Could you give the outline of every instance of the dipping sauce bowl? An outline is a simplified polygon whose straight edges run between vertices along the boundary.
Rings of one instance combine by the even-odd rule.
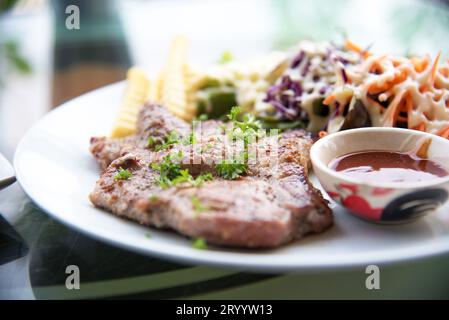
[[[311,159],[314,172],[323,187],[332,199],[347,208],[350,213],[366,220],[378,223],[402,223],[412,221],[433,212],[448,200],[449,190],[449,175],[434,178],[423,181],[416,181],[386,182],[381,180],[363,179],[363,175],[355,177],[345,174],[330,167],[335,159],[350,154],[361,152],[386,151],[397,153],[407,153],[426,149],[426,159],[435,163],[440,164],[449,172],[449,140],[427,133],[414,130],[395,128],[359,128],[331,134],[320,139],[311,148]]]

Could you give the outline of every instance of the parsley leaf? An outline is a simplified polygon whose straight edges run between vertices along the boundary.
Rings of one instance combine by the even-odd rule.
[[[195,145],[197,142],[195,134],[192,131],[189,135],[182,139],[181,143],[185,146],[191,145]]]
[[[193,208],[196,213],[200,213],[205,211],[209,209],[204,205],[202,203],[198,197],[194,196],[191,199],[191,200],[193,207]]]
[[[225,64],[230,62],[234,59],[232,53],[228,50],[227,50],[223,52],[220,58],[217,62],[220,64]]]
[[[233,106],[235,107],[232,107],[229,115],[227,115],[228,119],[232,121],[233,122],[237,122],[238,120],[238,116],[242,111],[241,112],[241,107],[237,106]]]
[[[194,179],[193,178],[190,174],[187,168],[186,170],[181,170],[179,171],[179,175],[172,180],[172,185],[176,185],[181,183],[190,182]]]
[[[165,140],[166,141],[161,144],[157,145],[156,144],[155,151],[159,151],[167,149],[172,146],[177,144],[180,143],[180,139],[179,135],[177,131],[173,130],[168,135]]]
[[[201,114],[194,119],[194,121],[204,121],[208,120],[208,115],[203,113],[204,114]]]
[[[127,169],[123,169],[121,166],[118,171],[115,175],[114,178],[116,181],[119,180],[126,180],[131,177],[132,177],[132,173]]]
[[[207,249],[207,244],[204,238],[197,238],[193,240],[192,246],[195,248],[201,250]]]
[[[201,187],[204,182],[205,181],[209,181],[213,180],[213,177],[211,173],[206,173],[198,176],[192,181],[192,185],[196,187]]]
[[[247,165],[243,163],[239,162],[235,159],[231,160],[223,160],[218,164],[215,167],[216,170],[219,176],[223,177],[224,179],[233,180],[237,179],[239,177],[247,171]]]
[[[236,179],[243,174],[247,172],[248,168],[247,164],[249,156],[248,153],[248,146],[257,137],[259,133],[257,130],[261,129],[261,123],[251,114],[244,114],[241,121],[239,117],[242,111],[239,106],[236,106],[231,109],[230,114],[226,117],[233,123],[233,127],[230,133],[230,139],[243,140],[244,144],[244,151],[241,158],[244,160],[239,162],[238,159],[230,159],[224,160],[215,166],[217,173],[223,178],[232,180]]]
[[[153,147],[155,143],[156,142],[154,137],[153,136],[149,136],[147,142],[148,142],[147,145],[149,148]]]
[[[158,198],[159,197],[155,194],[153,194],[149,197],[149,201],[152,203],[153,203],[157,202]]]
[[[175,156],[169,154],[163,157],[162,162],[158,164],[153,163],[151,166],[152,169],[159,172],[160,176],[155,181],[163,188],[167,188],[173,185],[172,180],[180,175],[181,168],[178,162],[176,161]],[[176,156],[181,159],[182,153],[180,151]]]
[[[11,64],[13,66],[20,72],[24,74],[28,74],[32,72],[32,68],[28,61],[20,54],[18,43],[13,41],[9,41],[5,43],[4,42],[3,48],[4,46],[5,55]]]
[[[242,111],[240,107],[236,106],[232,108],[228,117],[233,123],[233,128],[231,132],[231,138],[236,139],[243,140],[245,144],[245,149],[250,141],[251,138],[255,138],[258,134],[257,130],[262,129],[261,123],[256,119],[254,115],[250,114],[246,114],[242,116],[242,121],[239,121],[238,118]]]
[[[200,187],[204,181],[208,181],[213,179],[212,173],[201,174],[194,179],[187,169],[182,169],[178,162],[182,157],[182,152],[180,151],[175,156],[171,155],[167,155],[163,158],[161,163],[157,164],[151,164],[152,169],[159,172],[160,176],[156,178],[156,182],[163,188],[167,188],[179,184],[184,183],[188,183],[195,187]]]
[[[238,106],[234,106],[231,110],[229,115],[227,116],[233,123],[234,127],[239,128],[244,132],[245,132],[250,129],[254,130],[258,130],[262,128],[261,124],[256,118],[253,114],[248,113],[244,115],[243,114],[242,121],[239,121],[238,117],[242,112],[241,108]]]

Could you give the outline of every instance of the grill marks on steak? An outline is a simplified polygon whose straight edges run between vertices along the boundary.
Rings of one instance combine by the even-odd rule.
[[[312,141],[304,131],[297,130],[282,134],[279,140],[278,166],[273,166],[270,161],[270,157],[249,167],[247,176],[231,181],[217,177],[213,165],[186,163],[182,165],[193,175],[208,171],[215,175],[214,180],[206,182],[198,189],[185,184],[163,190],[154,182],[159,174],[150,168],[149,164],[157,161],[169,151],[154,152],[141,148],[138,143],[123,142],[121,151],[125,155],[114,160],[102,174],[90,196],[92,203],[96,206],[145,225],[174,230],[189,237],[203,237],[210,243],[223,245],[253,248],[276,247],[313,232],[322,232],[333,224],[332,213],[320,192],[309,183],[307,176],[308,154]],[[213,145],[200,156],[212,160],[218,154],[221,147],[216,137],[219,122],[209,122],[205,124],[210,129],[206,135],[203,131],[202,140],[197,145],[189,146],[176,145],[172,151],[181,148],[186,157],[192,156],[192,147],[200,147],[208,143]],[[114,177],[120,167],[129,169],[134,174],[127,180],[115,181]],[[197,212],[192,202],[193,197],[198,199],[204,208],[203,212]],[[140,134],[154,135],[154,131],[149,127],[143,129]],[[103,152],[103,158],[111,159],[118,153],[110,154]],[[164,108],[152,107],[156,111],[167,113]],[[129,139],[142,140],[138,133],[135,137]],[[163,125],[154,129],[162,133]],[[145,121],[152,124],[151,115]],[[273,151],[267,143],[267,153]],[[260,143],[268,142],[267,138]],[[187,130],[182,134],[188,134]]]

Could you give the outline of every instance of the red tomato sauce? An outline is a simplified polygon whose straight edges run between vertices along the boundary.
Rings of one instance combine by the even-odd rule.
[[[365,151],[345,155],[334,159],[329,163],[329,167],[348,176],[369,182],[391,183],[392,182],[413,182],[428,181],[439,177],[443,177],[449,175],[448,171],[444,166],[437,162],[419,157],[415,154],[386,151]]]

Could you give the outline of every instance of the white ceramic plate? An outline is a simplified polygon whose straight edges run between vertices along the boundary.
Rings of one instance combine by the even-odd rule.
[[[406,225],[386,226],[371,224],[360,220],[347,214],[342,207],[333,204],[335,216],[335,226],[323,234],[313,235],[289,245],[273,250],[253,251],[212,247],[207,250],[199,250],[192,248],[191,241],[173,232],[146,228],[132,222],[120,219],[104,211],[94,208],[88,200],[88,196],[99,176],[99,170],[88,150],[90,137],[109,133],[124,87],[122,82],[95,91],[68,102],[46,116],[27,132],[17,149],[14,161],[17,177],[25,191],[41,208],[60,221],[93,237],[124,248],[145,254],[192,264],[207,264],[219,266],[230,266],[247,270],[259,270],[269,272],[359,266],[373,263],[380,264],[400,261],[438,254],[449,251],[449,211],[447,206],[436,213],[418,221]],[[151,239],[145,236],[150,231]]]

